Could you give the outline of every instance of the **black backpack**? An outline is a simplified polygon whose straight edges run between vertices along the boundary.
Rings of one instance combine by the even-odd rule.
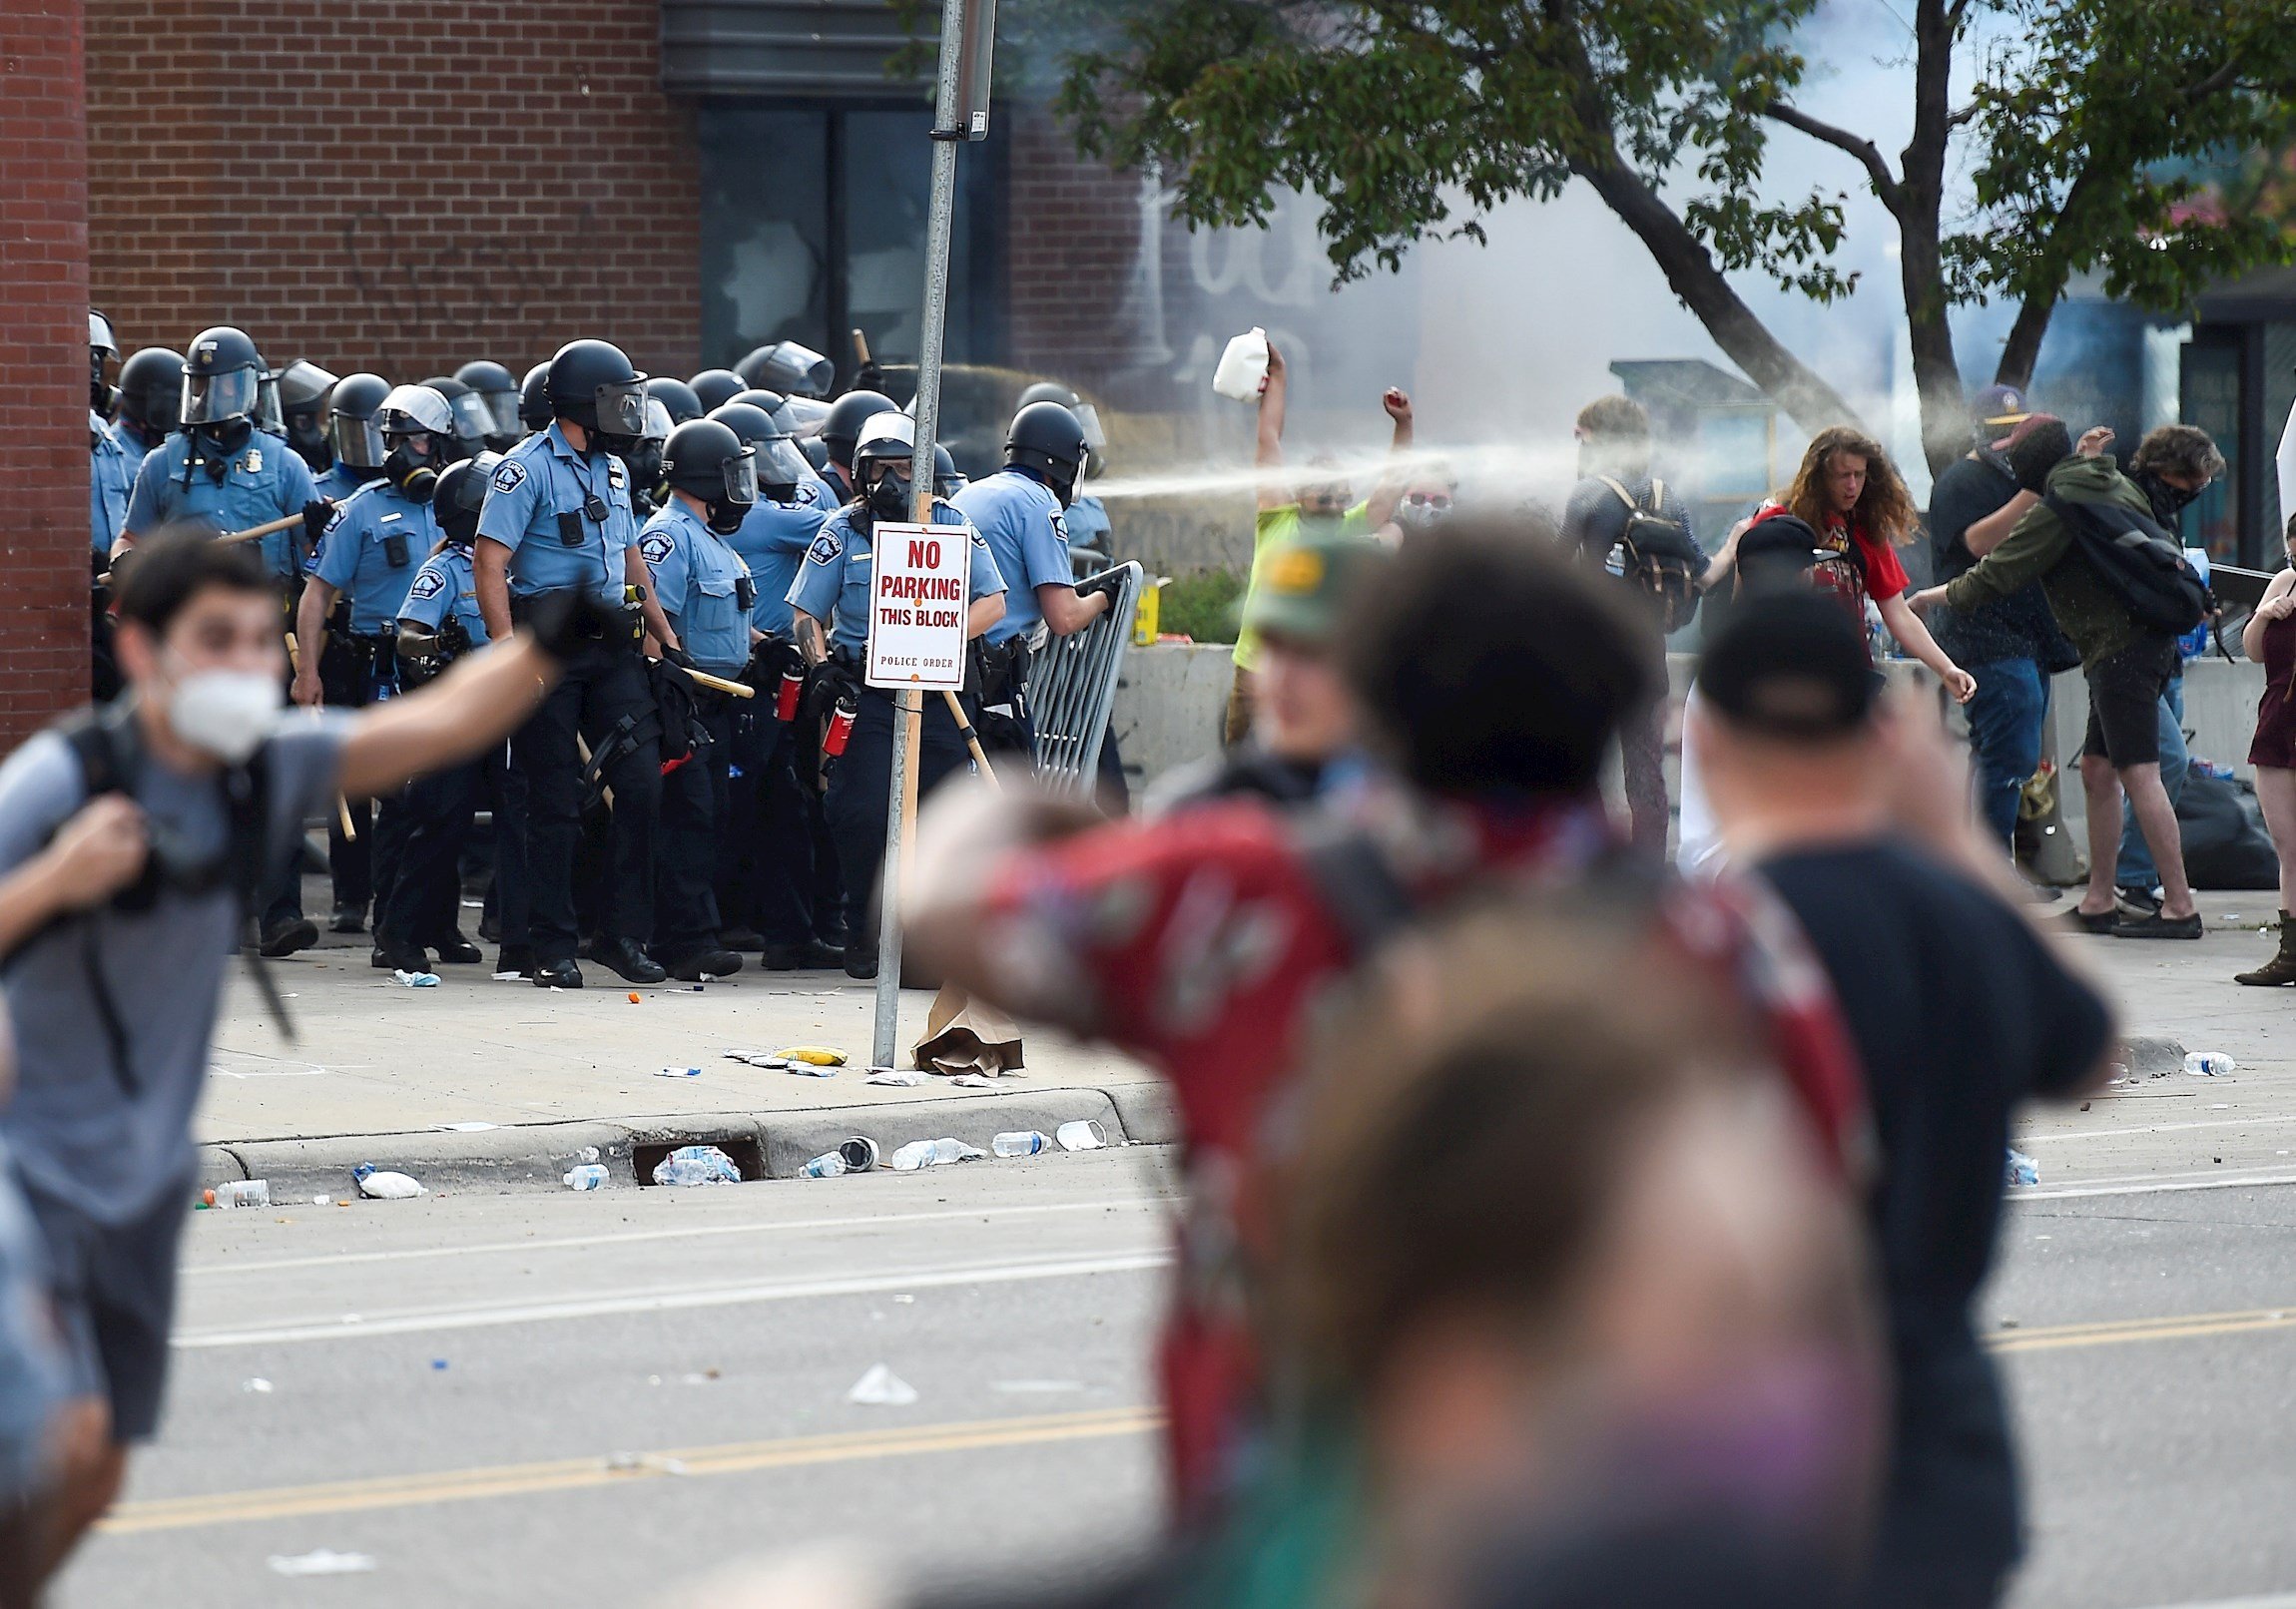
[[[1664,516],[1664,481],[1651,481],[1650,504],[1646,509],[1618,479],[1598,477],[1623,502],[1628,512],[1619,539],[1625,579],[1654,602],[1663,630],[1670,634],[1688,625],[1696,616],[1701,596],[1698,584],[1707,567],[1707,555],[1680,522]]]
[[[2107,586],[2146,628],[2176,636],[2189,632],[2216,613],[2216,599],[2186,557],[2177,537],[2146,513],[2111,502],[2072,501],[2051,494],[2043,501],[2074,537],[2075,544]]]

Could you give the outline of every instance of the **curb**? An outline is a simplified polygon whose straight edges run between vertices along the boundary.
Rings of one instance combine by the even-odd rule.
[[[806,1162],[851,1138],[868,1138],[884,1157],[910,1141],[951,1136],[985,1150],[1000,1131],[1036,1129],[1049,1135],[1069,1120],[1095,1120],[1114,1144],[1171,1144],[1179,1127],[1169,1093],[1159,1082],[1107,1086],[1029,1089],[821,1108],[519,1124],[472,1132],[432,1130],[287,1139],[208,1142],[199,1146],[199,1188],[259,1177],[269,1181],[275,1202],[325,1193],[338,1198],[354,1194],[353,1171],[362,1162],[409,1173],[430,1188],[512,1191],[562,1188],[562,1175],[591,1147],[609,1170],[607,1189],[638,1188],[662,1154],[684,1144],[711,1144],[725,1149],[749,1179],[795,1179]]]

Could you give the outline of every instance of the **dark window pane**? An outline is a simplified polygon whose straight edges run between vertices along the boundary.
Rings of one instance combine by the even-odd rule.
[[[789,338],[826,352],[839,352],[830,330],[829,112],[825,110],[762,111],[703,108],[698,120],[702,184],[701,264],[704,364],[728,366],[759,344]]]

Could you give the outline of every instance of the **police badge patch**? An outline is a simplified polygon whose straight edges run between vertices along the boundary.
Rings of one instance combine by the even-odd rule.
[[[505,460],[495,472],[492,484],[494,490],[506,493],[515,491],[527,476],[523,464],[515,460]]]
[[[667,531],[659,531],[644,536],[639,545],[643,556],[650,565],[658,565],[669,557],[674,545],[673,537]]]
[[[835,562],[842,555],[844,543],[841,536],[825,530],[817,536],[809,548],[808,557],[812,562],[824,564]]]
[[[439,571],[426,567],[417,577],[410,591],[410,598],[426,600],[436,597],[444,590],[445,578]]]

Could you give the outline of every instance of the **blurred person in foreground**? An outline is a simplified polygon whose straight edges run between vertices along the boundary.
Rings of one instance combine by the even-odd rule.
[[[64,1330],[71,1372],[58,1517],[33,1576],[52,1570],[110,1505],[124,1475],[128,1445],[156,1434],[167,1377],[178,1239],[196,1179],[190,1124],[206,1076],[226,961],[258,891],[298,849],[306,822],[341,793],[373,798],[500,743],[546,692],[567,656],[608,622],[604,609],[557,606],[514,642],[477,653],[423,691],[365,709],[282,720],[286,665],[274,579],[252,544],[220,544],[200,531],[148,533],[124,566],[117,643],[128,689],[119,700],[32,737],[0,766],[0,977],[20,1048],[20,1085],[0,1124],[45,1247],[48,1279]]]
[[[1355,705],[1340,663],[1338,638],[1343,610],[1354,590],[1381,574],[1386,552],[1375,539],[1361,536],[1303,537],[1268,551],[1259,587],[1246,604],[1244,620],[1260,641],[1252,730],[1246,738],[1223,752],[1177,769],[1150,791],[1146,808],[1151,815],[1241,795],[1257,796],[1279,805],[1300,804],[1363,779],[1367,769]]]
[[[1093,825],[1085,811],[1017,792],[954,796],[924,821],[909,919],[919,961],[1003,1009],[1115,1044],[1151,1062],[1171,1081],[1179,1112],[1188,1188],[1174,1304],[1160,1347],[1174,1488],[1185,1520],[1217,1510],[1255,1408],[1259,1371],[1247,1316],[1268,1264],[1270,1217],[1249,1173],[1300,1064],[1309,1022],[1351,972],[1400,934],[1462,895],[1575,884],[1616,862],[1621,848],[1598,790],[1599,769],[1621,721],[1658,693],[1656,634],[1626,601],[1556,557],[1551,523],[1453,524],[1406,546],[1350,599],[1336,640],[1367,744],[1387,774],[1288,813],[1250,798],[1216,802],[1150,821]],[[1862,1123],[1854,1069],[1829,1000],[1781,913],[1726,888],[1693,889],[1650,876],[1644,892],[1664,937],[1746,999],[1824,1151],[1845,1174],[1855,1169]]]
[[[1859,631],[1835,606],[1806,594],[1781,593],[1746,604],[1703,653],[1695,721],[1706,790],[1734,860],[1761,876],[1792,910],[1826,970],[1861,1057],[1881,1151],[1879,1182],[1869,1201],[1874,1252],[1881,1269],[1896,1385],[1892,1460],[1866,1603],[1924,1609],[1995,1604],[2022,1548],[2009,1428],[1996,1375],[1973,1331],[1970,1305],[1993,1260],[2011,1114],[2027,1096],[2066,1099],[2101,1081],[2114,1034],[2110,1011],[2009,901],[2021,897],[2007,861],[1969,815],[1967,768],[1919,698],[1884,704]]]
[[[2261,966],[2234,975],[2235,982],[2251,986],[2296,985],[2296,568],[2283,567],[2274,575],[2241,634],[2244,657],[2264,667],[2264,682],[2248,759],[2255,772],[2255,792],[2278,857],[2280,902],[2277,952]],[[2283,528],[2283,551],[2290,565],[2296,565],[2296,513]]]

